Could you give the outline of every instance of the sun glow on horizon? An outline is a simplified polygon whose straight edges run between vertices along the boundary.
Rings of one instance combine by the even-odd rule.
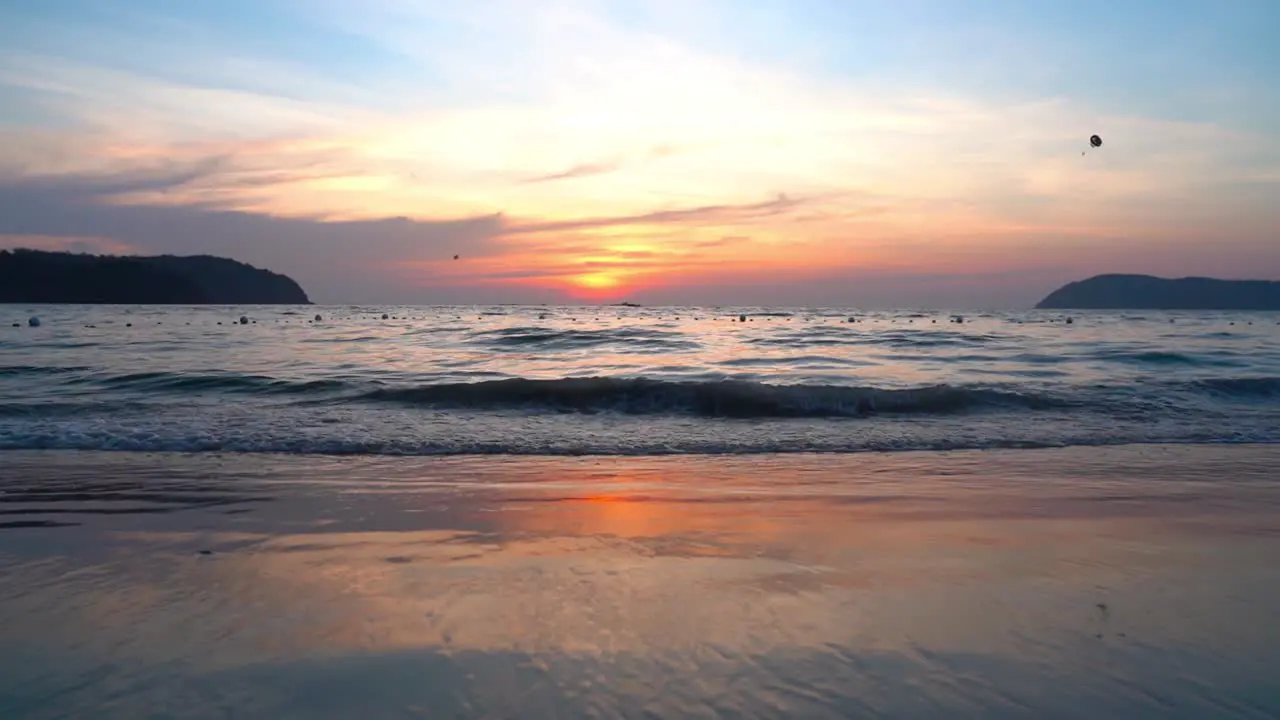
[[[591,273],[574,277],[575,284],[590,290],[607,290],[619,287],[620,281],[618,277],[610,273]]]
[[[598,271],[575,275],[568,277],[566,291],[570,296],[585,300],[601,301],[615,298],[637,289],[631,278],[624,277],[613,271]]]

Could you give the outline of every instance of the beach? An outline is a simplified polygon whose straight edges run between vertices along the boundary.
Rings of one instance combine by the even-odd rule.
[[[652,457],[407,457],[50,451],[8,451],[0,468],[0,648],[0,716],[8,718],[113,717],[1063,717],[1262,718],[1280,715],[1280,629],[1273,600],[1280,588],[1278,449],[1268,446],[1134,445],[1034,450]]]
[[[736,718],[1259,718],[1280,716],[1280,627],[1276,611],[1280,549],[1280,318],[1268,313],[862,311],[850,308],[505,306],[60,306],[6,306],[0,344],[0,718],[195,718]]]

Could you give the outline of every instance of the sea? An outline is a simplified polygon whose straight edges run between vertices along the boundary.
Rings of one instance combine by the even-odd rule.
[[[757,307],[299,306],[207,307],[11,306],[0,307],[0,449],[20,449],[401,455],[635,455],[785,453],[1064,447],[1137,443],[1272,443],[1280,437],[1280,314],[1237,312],[884,311]]]

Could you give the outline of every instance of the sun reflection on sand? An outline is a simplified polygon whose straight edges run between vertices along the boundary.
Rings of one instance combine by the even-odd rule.
[[[1115,548],[1116,532],[1135,533],[1131,520],[1115,527],[1097,519],[1061,518],[1034,522],[968,517],[954,506],[945,514],[933,513],[929,486],[914,488],[915,497],[874,493],[860,497],[776,493],[764,496],[748,487],[726,492],[723,478],[706,478],[650,467],[628,473],[625,464],[586,485],[562,468],[522,477],[518,487],[447,494],[449,510],[435,521],[449,529],[360,530],[348,527],[350,518],[321,524],[314,533],[207,535],[200,542],[220,549],[212,559],[196,558],[176,564],[183,583],[213,589],[237,607],[260,608],[258,622],[315,606],[310,622],[287,633],[289,646],[331,651],[424,647],[534,650],[643,652],[708,645],[738,649],[858,643],[873,635],[881,645],[909,626],[917,633],[928,627],[935,641],[945,635],[980,636],[1009,620],[987,617],[977,607],[955,628],[956,594],[977,594],[1010,572],[1088,587],[1092,580],[1112,579],[1116,565],[1135,558],[1154,571],[1162,561],[1144,556],[1139,545]],[[395,514],[441,503],[447,495],[416,488],[352,506],[349,512]],[[183,542],[183,535],[126,534],[133,543],[160,545]],[[928,590],[948,587],[951,606]]]
[[[232,673],[246,682],[264,682],[256,673],[337,673],[349,664],[375,663],[381,673],[431,667],[434,678],[481,672],[486,680],[464,681],[470,697],[507,702],[539,683],[618,699],[630,677],[646,694],[673,683],[690,683],[664,707],[716,695],[759,698],[766,685],[739,686],[734,678],[792,677],[852,702],[856,683],[935,677],[1050,661],[1066,675],[1093,672],[1102,643],[1122,643],[1156,669],[1195,648],[1263,658],[1273,633],[1258,625],[1264,579],[1239,569],[1268,566],[1275,538],[1247,530],[1270,517],[1257,511],[1275,492],[1247,479],[1231,491],[1245,504],[1184,502],[1203,462],[1170,454],[1185,474],[1126,499],[1120,510],[1097,512],[1090,504],[1116,495],[1115,479],[1079,450],[1062,453],[1056,479],[1044,475],[1046,464],[1000,454],[958,453],[931,467],[912,456],[576,460],[562,459],[420,461],[308,459],[277,460],[271,477],[241,482],[243,458],[192,465],[172,481],[271,495],[248,512],[226,515],[196,506],[165,513],[91,516],[84,526],[53,529],[25,562],[10,551],[0,552],[8,581],[0,595],[0,639],[14,648],[67,647],[139,668],[176,663],[201,676]],[[85,466],[86,473],[118,472],[135,459],[106,457]],[[94,550],[62,555],[59,543]],[[1210,611],[1236,618],[1206,624]]]

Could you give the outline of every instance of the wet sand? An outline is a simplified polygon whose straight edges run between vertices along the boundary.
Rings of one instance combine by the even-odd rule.
[[[0,718],[811,717],[1263,718],[1280,716],[1280,447],[1135,446],[1032,451],[654,458],[406,458],[45,452],[6,452],[0,462]]]

